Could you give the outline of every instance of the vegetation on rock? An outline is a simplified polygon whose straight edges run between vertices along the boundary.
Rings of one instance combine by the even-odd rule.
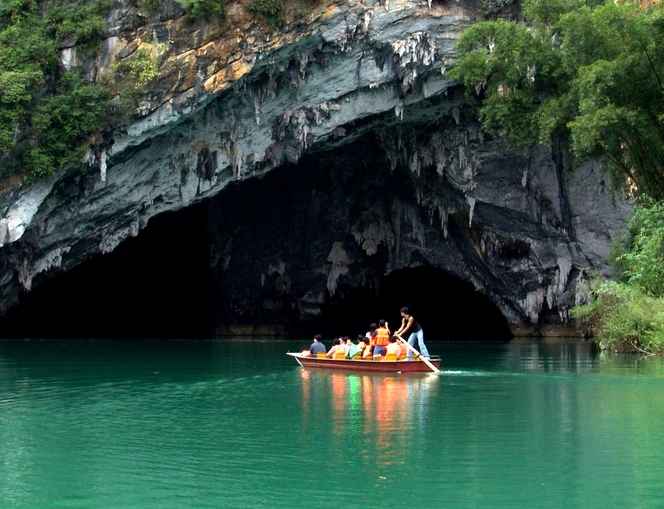
[[[184,7],[187,14],[191,19],[202,19],[209,20],[212,16],[216,16],[222,20],[226,18],[226,6],[224,0],[175,0]]]
[[[110,7],[108,0],[0,0],[0,181],[19,176],[29,183],[41,177],[51,175],[66,167],[84,167],[84,154],[103,139],[103,132],[109,132],[121,122],[128,120],[136,110],[140,89],[158,76],[158,61],[151,50],[141,47],[131,55],[117,63],[99,77],[92,78],[79,64],[99,53],[107,30],[105,17]],[[198,19],[225,15],[225,0],[179,0],[188,16]],[[148,5],[157,4],[161,0],[149,0]],[[66,53],[77,56],[66,61]]]
[[[220,20],[224,20],[226,16],[226,0],[175,0],[175,2],[183,7],[186,14],[190,19],[195,20],[202,19],[208,21],[214,16],[218,17]],[[150,10],[155,11],[160,8],[164,0],[144,0],[145,4]]]
[[[470,96],[477,96],[481,100],[480,115],[486,130],[504,138],[517,147],[529,147],[536,141],[558,148],[566,148],[575,160],[601,156],[607,159],[617,183],[637,188],[657,200],[664,199],[664,52],[660,49],[664,36],[664,2],[643,8],[634,1],[615,2],[607,0],[527,0],[523,5],[525,24],[501,20],[478,23],[464,33],[459,42],[459,59],[451,73],[465,84]]]
[[[66,1],[8,0],[0,3],[0,179],[17,172],[30,180],[50,173],[66,165],[79,164],[85,151],[85,142],[88,137],[102,130],[102,123],[110,116],[108,108],[109,93],[106,89],[88,83],[77,69],[66,70],[60,61],[62,49],[74,44],[83,51],[95,52],[106,29],[103,16],[109,6],[100,0],[89,3],[82,1]]]
[[[284,0],[250,0],[246,7],[248,11],[257,16],[264,18],[269,24],[275,28],[281,28],[285,23],[285,5]]]
[[[604,348],[620,351],[639,351],[649,353],[664,353],[664,205],[642,197],[623,237],[611,257],[618,274],[617,281],[603,281],[597,278],[593,283],[593,301],[572,310],[572,314],[582,322],[599,340],[600,345]]]
[[[621,351],[664,352],[664,209],[661,203],[664,198],[664,52],[660,46],[664,36],[664,2],[642,7],[636,1],[590,0],[526,0],[523,6],[524,22],[488,21],[473,26],[459,39],[459,60],[451,73],[465,84],[468,95],[480,98],[480,118],[486,130],[505,139],[514,147],[527,148],[536,142],[550,145],[560,154],[568,154],[567,164],[591,157],[599,157],[607,161],[615,182],[636,195],[642,195],[625,237],[611,259],[619,274],[618,281],[592,281],[593,301],[572,311],[598,339],[602,347]]]
[[[102,133],[111,131],[119,122],[128,120],[136,110],[139,89],[158,77],[158,63],[153,51],[142,46],[132,55],[113,65],[110,74],[107,69],[102,75],[93,77],[79,64],[100,52],[107,29],[105,17],[110,7],[109,0],[0,0],[0,181],[7,180],[17,175],[27,182],[53,174],[65,167],[82,166],[83,154],[102,139]],[[182,6],[187,17],[194,20],[224,19],[226,15],[226,0],[173,0]],[[278,29],[285,24],[285,0],[251,0],[246,8]],[[164,0],[144,0],[143,5],[151,10],[159,10]]]

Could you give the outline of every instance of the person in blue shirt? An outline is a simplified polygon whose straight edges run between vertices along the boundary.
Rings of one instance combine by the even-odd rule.
[[[311,356],[315,357],[319,353],[326,353],[327,351],[326,347],[322,342],[322,335],[318,334],[314,336],[313,342],[309,349]]]

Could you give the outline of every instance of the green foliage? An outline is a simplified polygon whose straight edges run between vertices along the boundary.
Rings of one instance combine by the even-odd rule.
[[[60,64],[60,47],[65,40],[76,40],[77,48],[91,51],[99,45],[106,30],[102,15],[108,8],[106,1],[60,0],[39,1],[29,0],[7,0],[0,3],[0,151],[1,157],[0,176],[6,177],[12,173],[20,173],[29,181],[52,173],[61,167],[79,164],[90,136],[100,131],[108,112],[109,93],[104,88],[87,83],[76,70],[66,71]]]
[[[664,297],[664,204],[655,202],[645,197],[640,205],[636,208],[634,214],[628,225],[626,233],[612,255],[613,262],[619,272],[621,281],[632,287],[638,287],[644,294],[655,297]]]
[[[49,1],[49,9],[46,14],[45,21],[50,33],[55,40],[63,41],[72,39],[76,41],[77,47],[93,52],[99,49],[100,43],[107,30],[103,16],[109,8],[109,3],[105,0],[101,0],[90,4],[80,1],[61,1]]]
[[[571,315],[586,325],[599,340],[599,344],[602,349],[615,351],[653,353],[664,353],[664,298],[657,298],[644,294],[640,288],[617,282],[607,281],[596,284],[593,301],[589,304],[574,308]]]
[[[113,65],[113,69],[116,75],[119,80],[128,80],[132,85],[144,86],[159,75],[157,61],[151,56],[150,52],[144,49],[140,49],[130,58],[119,62]]]
[[[258,16],[264,18],[273,28],[280,28],[285,25],[286,20],[285,15],[285,5],[284,0],[251,0],[246,7],[248,11]]]
[[[504,8],[515,3],[514,0],[468,0],[467,5],[472,9],[481,13],[486,14],[492,14],[500,12]]]
[[[162,2],[162,0],[144,0],[144,3],[148,9],[148,10],[152,11],[156,11],[160,9]]]
[[[223,20],[226,16],[226,8],[224,0],[175,0],[184,7],[185,12],[190,19],[196,20],[200,19],[209,20],[213,15]]]
[[[226,17],[226,0],[175,0],[175,2],[184,8],[186,16],[192,20],[201,20],[209,21],[213,16],[223,21]],[[149,11],[158,11],[161,7],[163,0],[143,0]]]
[[[571,314],[580,319],[599,340],[602,347],[617,350],[642,350],[648,352],[664,352],[664,204],[644,198],[637,206],[624,236],[612,256],[612,260],[619,273],[619,281],[594,282],[593,300],[589,304],[575,308]]]
[[[620,2],[589,0],[526,0],[523,9],[528,25],[499,20],[477,24],[464,33],[459,43],[459,59],[451,74],[465,84],[469,95],[478,95],[481,100],[480,116],[487,130],[504,138],[515,147],[527,147],[536,141],[555,145],[568,143],[576,159],[605,156],[619,181],[631,185],[657,199],[664,199],[664,52],[660,49],[664,36],[664,2],[642,9],[633,1]]]
[[[79,166],[87,147],[84,143],[88,137],[101,130],[103,120],[108,116],[108,91],[101,87],[88,84],[84,79],[74,72],[69,72],[64,75],[60,83],[60,93],[52,95],[44,100],[33,119],[33,127],[38,135],[38,143],[35,147],[44,153],[44,162],[48,156],[54,169],[66,166]],[[39,170],[37,176],[44,175],[43,170]]]

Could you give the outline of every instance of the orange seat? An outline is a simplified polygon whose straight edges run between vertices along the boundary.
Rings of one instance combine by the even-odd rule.
[[[344,359],[346,358],[346,354],[345,351],[341,350],[342,351],[335,351],[333,358],[334,359]]]
[[[319,358],[326,358],[326,353],[322,352],[320,352],[316,354],[316,357]]]
[[[388,353],[384,358],[385,361],[397,361],[397,355],[394,353]]]

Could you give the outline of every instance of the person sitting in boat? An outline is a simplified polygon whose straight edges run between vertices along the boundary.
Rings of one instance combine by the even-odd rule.
[[[361,349],[359,345],[360,341],[358,340],[363,338],[363,336],[359,336],[359,339],[356,338],[355,342],[352,342],[350,338],[346,336],[346,340],[347,352],[346,356],[350,359],[354,358],[358,353],[361,357]]]
[[[396,336],[390,336],[388,341],[388,345],[386,347],[386,354],[383,360],[393,359],[391,360],[398,360],[401,353],[401,348],[397,342]]]
[[[381,319],[378,324],[378,328],[376,329],[375,344],[373,352],[374,359],[375,358],[385,355],[387,350],[386,348],[389,342],[390,337],[390,333],[388,325],[386,321]]]
[[[370,345],[371,351],[373,354],[373,350],[375,345],[375,341],[377,325],[376,323],[371,323],[370,326],[370,330],[366,333],[366,337],[370,340]]]
[[[333,345],[327,353],[327,358],[334,358],[338,353],[340,357],[341,356],[345,357],[346,353],[345,347],[342,343],[341,338],[337,338],[333,341]]]
[[[347,356],[349,349],[352,344],[352,342],[349,337],[350,336],[345,336],[342,338],[340,338],[342,346],[343,346]]]
[[[322,342],[322,335],[318,334],[314,336],[313,342],[309,348],[309,352],[312,357],[316,357],[318,353],[326,353],[327,350],[325,346]]]
[[[371,342],[370,338],[364,336],[362,340],[364,345],[364,346],[362,350],[362,359],[366,359],[371,360],[372,356],[372,351]]]

